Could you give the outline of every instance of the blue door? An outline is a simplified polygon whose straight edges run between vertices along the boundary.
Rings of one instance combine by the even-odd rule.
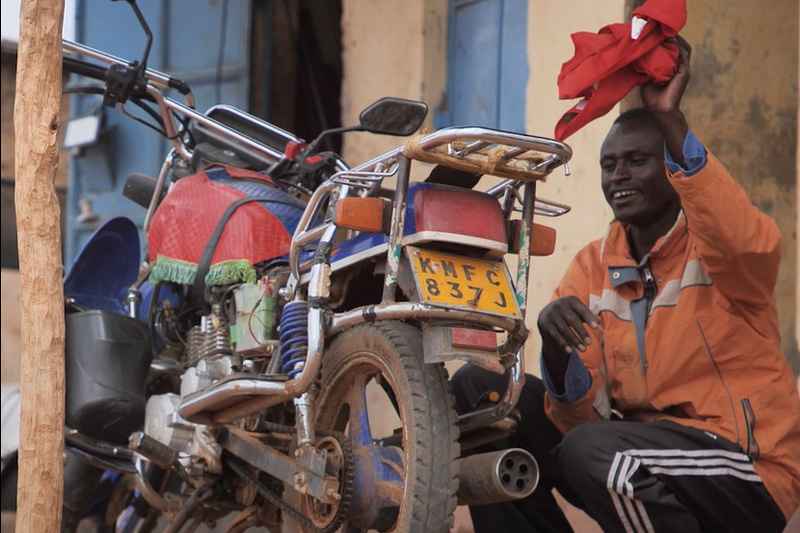
[[[525,128],[525,94],[528,77],[527,38],[527,0],[450,0],[448,26],[447,104],[445,110],[438,113],[435,118],[437,128],[452,125],[475,125],[493,127],[522,132]]]
[[[250,0],[139,0],[138,4],[154,36],[147,66],[168,73],[189,83],[197,100],[197,109],[204,110],[216,103],[227,103],[247,110],[249,85]],[[124,116],[116,109],[102,108],[100,96],[72,97],[70,117],[78,117],[90,114],[101,114],[103,126],[99,143],[75,151],[70,159],[64,241],[64,264],[69,267],[85,241],[98,226],[110,218],[121,215],[131,217],[141,228],[146,210],[121,195],[127,175],[137,172],[156,177],[169,148],[165,140],[146,126]],[[94,0],[77,0],[75,40],[126,60],[141,60],[145,48],[146,37],[129,3]]]

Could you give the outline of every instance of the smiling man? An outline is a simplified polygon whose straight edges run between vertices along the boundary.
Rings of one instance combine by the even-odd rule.
[[[477,532],[500,531],[530,532],[571,530],[551,496],[553,486],[596,520],[605,532],[780,532],[800,504],[800,401],[789,366],[781,353],[774,294],[780,257],[781,236],[773,220],[757,210],[720,162],[695,138],[679,105],[688,82],[690,46],[679,37],[680,63],[676,74],[666,85],[645,85],[640,89],[644,106],[618,116],[600,149],[601,189],[615,216],[604,237],[587,245],[577,253],[537,323],[542,339],[542,381],[529,375],[518,405],[521,417],[517,433],[494,447],[526,447],[541,464],[541,484],[527,499],[470,509]],[[453,377],[458,409],[468,409],[487,388],[502,388],[503,377],[466,366]]]
[[[616,220],[627,225],[627,235],[633,257],[638,260],[648,253],[657,239],[666,234],[678,219],[681,209],[680,197],[666,176],[664,165],[664,139],[652,115],[644,108],[636,108],[620,115],[616,120],[602,146],[600,162],[602,187],[606,200],[612,208]]]

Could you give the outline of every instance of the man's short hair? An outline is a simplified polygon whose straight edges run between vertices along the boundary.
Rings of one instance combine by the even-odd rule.
[[[645,118],[653,120],[653,116],[650,111],[643,107],[636,107],[627,110],[623,112],[614,120],[613,124],[617,124],[626,122],[632,120],[641,118]]]

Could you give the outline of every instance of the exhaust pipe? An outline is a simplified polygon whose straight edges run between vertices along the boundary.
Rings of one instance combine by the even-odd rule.
[[[533,456],[526,450],[519,448],[514,448],[472,455],[458,459],[459,465],[459,474],[458,505],[481,505],[521,499],[530,495],[537,487],[540,474],[538,464]]]

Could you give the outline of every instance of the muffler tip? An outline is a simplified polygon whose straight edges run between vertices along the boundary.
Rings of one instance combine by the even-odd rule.
[[[528,452],[522,449],[512,449],[505,452],[498,463],[498,469],[497,474],[506,492],[517,497],[513,499],[519,499],[529,496],[535,489],[538,484],[539,476],[539,471],[538,464],[533,456]]]
[[[459,505],[481,505],[521,499],[530,495],[537,487],[540,474],[538,464],[533,456],[526,450],[519,448],[510,449],[478,454],[459,459],[460,466],[458,500]]]

